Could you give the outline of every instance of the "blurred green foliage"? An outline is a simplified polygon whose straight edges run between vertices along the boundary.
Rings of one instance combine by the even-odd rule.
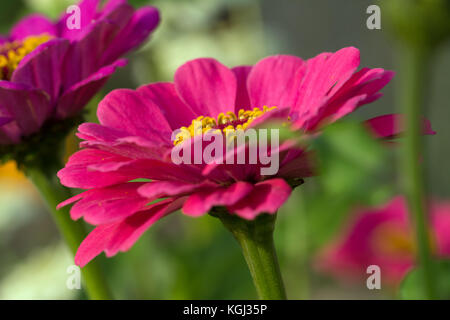
[[[304,196],[306,203],[306,209],[310,218],[308,225],[310,229],[315,231],[313,241],[317,241],[316,246],[320,246],[338,229],[353,207],[360,205],[370,206],[379,204],[387,200],[393,191],[388,174],[389,170],[388,161],[388,149],[370,135],[366,128],[356,122],[340,122],[325,128],[322,135],[317,138],[312,144],[312,148],[316,152],[319,165],[319,176],[315,179],[316,187],[310,194]]]
[[[382,145],[375,140],[369,133],[366,128],[357,123],[345,122],[341,122],[332,125],[324,129],[323,134],[316,139],[313,143],[313,149],[316,150],[321,169],[320,172],[320,181],[322,181],[324,192],[332,198],[355,194],[360,197],[370,197],[374,188],[373,184],[377,182],[376,176],[382,172],[385,155],[385,150]]]
[[[422,289],[422,282],[420,278],[421,274],[419,268],[415,268],[410,271],[402,282],[399,292],[399,297],[406,300],[420,300],[427,299]],[[437,284],[438,288],[437,289],[438,299],[445,300],[450,300],[450,260],[436,260],[434,266],[435,270],[440,276],[439,280]]]

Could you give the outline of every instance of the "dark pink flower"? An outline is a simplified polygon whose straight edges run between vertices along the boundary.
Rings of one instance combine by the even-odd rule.
[[[0,145],[20,143],[21,137],[37,132],[47,120],[68,118],[78,113],[104,84],[117,67],[126,65],[126,60],[120,57],[143,42],[159,22],[158,10],[150,6],[135,10],[124,0],[110,0],[100,8],[100,0],[84,0],[79,4],[81,21],[80,29],[68,29],[67,24],[68,15],[63,15],[60,20],[54,23],[43,16],[36,14],[26,17],[17,23],[7,36],[0,36]]]
[[[369,208],[357,210],[356,214],[351,222],[347,226],[345,231],[319,254],[318,263],[318,268],[343,279],[354,280],[367,278],[366,268],[371,265],[378,265],[381,270],[381,280],[387,284],[394,286],[398,285],[407,272],[414,266],[416,259],[416,245],[410,222],[405,199],[398,196],[385,205],[377,208]],[[434,254],[441,257],[450,257],[450,203],[433,202],[430,209],[431,216],[431,227],[436,237],[432,240]]]
[[[312,175],[312,168],[308,153],[287,141],[275,150],[280,160],[279,171],[274,175],[263,176],[260,171],[261,164],[189,164],[174,164],[169,157],[174,144],[170,136],[175,129],[190,126],[193,120],[203,116],[204,125],[212,124],[215,129],[256,126],[274,119],[290,120],[292,127],[307,134],[315,134],[321,127],[342,117],[364,104],[372,102],[382,95],[378,92],[392,79],[393,73],[382,69],[363,69],[358,72],[359,52],[356,48],[346,48],[334,53],[325,53],[306,61],[294,56],[283,55],[267,57],[253,66],[242,66],[230,69],[213,59],[197,59],[186,63],[176,71],[173,83],[153,83],[134,90],[121,89],[109,93],[100,104],[97,112],[100,124],[86,123],[79,127],[79,137],[86,140],[80,144],[84,149],[74,154],[65,167],[58,174],[62,185],[89,190],[61,204],[63,206],[74,203],[71,213],[73,219],[82,218],[97,226],[80,246],[76,259],[77,264],[83,266],[104,250],[108,256],[128,250],[146,229],[159,219],[181,208],[184,214],[198,216],[206,214],[214,207],[226,207],[229,212],[245,219],[253,219],[261,213],[275,213],[291,194],[291,184]],[[381,137],[391,137],[397,133],[392,115],[379,121],[373,120],[367,124]],[[246,148],[232,150],[223,157],[234,157]],[[196,138],[175,143],[195,144]],[[150,179],[152,182],[137,182],[136,179]],[[263,106],[278,107],[271,111]],[[165,200],[153,202],[161,198]]]

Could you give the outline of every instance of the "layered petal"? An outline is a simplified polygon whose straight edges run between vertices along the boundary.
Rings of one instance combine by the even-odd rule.
[[[196,191],[209,189],[218,187],[214,183],[208,182],[198,184],[194,184],[181,181],[154,181],[146,184],[138,188],[138,193],[142,196],[148,199],[156,199],[165,197],[180,196],[188,194]]]
[[[92,231],[89,234],[83,241],[80,245],[75,256],[75,264],[81,267],[83,267],[107,248],[108,245],[114,235],[118,231],[120,224],[109,224],[103,225],[97,227]]]
[[[103,57],[102,63],[106,64],[117,59],[118,57],[135,48],[145,41],[153,30],[158,26],[160,19],[158,10],[153,7],[145,7],[135,11],[126,24],[120,31],[109,46]]]
[[[208,58],[203,58],[190,61],[179,67],[175,73],[174,78],[175,86],[183,101],[185,101],[197,115],[205,115],[213,117],[217,117],[221,113],[226,113],[235,105],[237,85],[237,81],[232,71],[214,59]]]
[[[38,131],[43,122],[51,111],[51,105],[49,96],[43,91],[34,88],[24,84],[18,84],[7,81],[0,81],[0,107],[8,111],[11,118],[13,118],[20,129],[22,134],[27,135]]]
[[[20,83],[45,91],[50,97],[52,104],[56,101],[61,90],[62,78],[61,70],[64,58],[69,46],[69,41],[62,39],[53,39],[41,45],[36,49],[25,57],[20,63],[18,67],[13,73],[11,81],[15,83]]]
[[[237,88],[235,106],[235,113],[242,109],[246,110],[251,108],[251,104],[247,84],[248,77],[253,66],[239,66],[231,69],[236,77],[237,83]]]
[[[286,202],[290,195],[292,190],[290,186],[282,179],[271,179],[256,184],[251,192],[246,197],[235,203],[227,206],[230,213],[235,214],[245,219],[250,220],[263,213],[274,214]]]
[[[137,91],[141,94],[148,104],[151,109],[159,109],[162,114],[169,124],[172,130],[175,130],[183,126],[188,126],[195,117],[195,115],[191,108],[182,101],[179,96],[173,83],[156,83],[148,85],[140,87]]]
[[[313,129],[323,121],[326,120],[330,122],[333,122],[356,110],[359,106],[373,102],[383,96],[379,91],[390,82],[394,75],[393,72],[382,69],[371,69],[365,68],[358,72],[336,93],[334,97],[321,108],[319,113],[315,119],[311,119],[308,123],[309,128]]]
[[[106,224],[122,220],[135,213],[144,209],[149,202],[149,200],[139,195],[137,191],[144,183],[130,182],[105,188],[99,188],[90,190],[83,193],[62,203],[58,208],[71,203],[77,201],[72,207],[70,212],[72,220],[77,220],[82,217],[87,222],[94,225]]]
[[[119,30],[119,26],[108,20],[99,20],[86,27],[88,29],[85,33],[82,38],[77,41],[71,43],[67,56],[64,62],[63,71],[65,75],[63,86],[64,90],[67,90],[75,84],[90,76],[102,67],[101,61],[104,52],[105,52]]]
[[[60,35],[65,38],[72,40],[72,41],[77,40],[83,35],[85,34],[86,30],[95,20],[98,14],[100,0],[82,0],[77,5],[80,10],[80,28],[68,28],[67,25],[68,20],[74,12],[69,13],[64,13],[61,18],[57,25]]]
[[[64,168],[60,170],[57,174],[62,184],[69,187],[85,189],[106,187],[107,186],[130,181],[134,179],[140,178],[141,173],[137,170],[118,170],[119,168],[131,163],[130,159],[118,156],[104,151],[87,149],[86,150],[82,150],[72,155]],[[98,170],[89,170],[89,166],[92,165],[106,164],[111,165],[112,163],[116,165],[116,170],[112,171]]]
[[[32,14],[27,16],[19,21],[10,32],[10,37],[14,40],[21,40],[33,35],[38,35],[47,34],[51,36],[57,36],[57,29],[55,25],[48,19],[44,16],[39,14]]]
[[[280,107],[294,107],[299,93],[298,88],[303,78],[305,71],[305,62],[300,58],[293,56],[283,55],[279,55],[266,58],[258,62],[252,69],[248,77],[248,87],[250,99],[252,107],[275,106]]]
[[[125,66],[127,62],[125,59],[121,59],[108,66],[102,68],[87,78],[75,84],[65,92],[59,99],[56,111],[56,117],[61,118],[66,118],[77,114],[92,98],[103,86],[109,78],[115,71],[119,67]]]
[[[127,136],[115,139],[114,141],[93,140],[81,142],[80,147],[102,150],[121,156],[136,160],[142,160],[146,159],[151,160],[157,160],[165,157],[167,153],[168,149],[160,144],[159,144],[154,141],[138,136]]]
[[[194,183],[202,182],[204,179],[198,169],[187,166],[177,165],[156,160],[148,160],[144,159],[136,160],[131,159],[108,152],[94,149],[84,149],[72,155],[65,167],[58,172],[58,176],[62,184],[69,187],[85,189],[105,187],[138,179],[148,179],[182,181]]]
[[[183,213],[187,215],[196,217],[207,213],[215,206],[230,206],[245,198],[253,190],[253,186],[249,183],[245,182],[238,182],[228,187],[220,187],[213,190],[206,190],[195,193],[189,196],[182,209]]]
[[[111,92],[100,102],[97,113],[99,120],[102,125],[126,132],[134,136],[141,136],[154,141],[159,141],[162,143],[171,144],[170,139],[172,130],[169,124],[159,108],[155,107],[155,105],[150,103],[141,95],[137,91],[126,89],[119,89]]]
[[[296,128],[302,128],[306,126],[308,121],[316,116],[319,112],[321,106],[341,88],[345,85],[346,81],[348,81],[356,70],[360,62],[360,57],[359,50],[352,47],[339,50],[335,53],[323,53],[307,61],[306,70],[299,88],[299,94],[296,103],[292,110],[293,121]]]
[[[147,210],[137,213],[120,222],[102,225],[95,228],[80,245],[75,257],[75,262],[80,268],[84,266],[103,251],[109,256],[115,255],[118,251],[125,251],[129,249],[147,229],[157,221],[170,213],[179,209],[182,204],[183,199],[176,200],[168,199],[150,206]]]

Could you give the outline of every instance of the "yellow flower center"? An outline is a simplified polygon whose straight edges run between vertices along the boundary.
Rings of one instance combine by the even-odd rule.
[[[237,130],[245,130],[253,120],[267,112],[277,108],[276,106],[270,107],[264,106],[262,110],[258,108],[254,108],[253,110],[248,110],[240,109],[237,115],[234,112],[220,113],[217,118],[200,116],[192,121],[191,125],[187,127],[180,127],[181,132],[177,134],[174,143],[176,145],[195,136],[201,135],[213,130],[214,133],[222,133],[226,134]]]
[[[45,34],[37,36],[30,36],[22,40],[18,41],[7,42],[0,45],[0,80],[8,80],[11,78],[13,71],[17,68],[19,64],[26,55],[30,53],[34,50],[40,45],[50,40],[52,36]]]
[[[399,228],[393,225],[383,224],[378,227],[374,232],[374,241],[375,249],[384,254],[395,257],[412,257],[416,254],[417,250],[416,244],[412,235],[410,231]],[[433,253],[437,253],[437,245],[433,238],[430,237],[431,250]]]
[[[381,252],[390,256],[403,257],[412,257],[416,251],[415,244],[412,237],[410,233],[406,231],[391,225],[382,225],[376,229],[374,233],[374,242],[375,248]]]

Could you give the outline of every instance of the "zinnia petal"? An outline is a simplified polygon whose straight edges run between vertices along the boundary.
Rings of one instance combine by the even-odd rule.
[[[218,188],[214,190],[202,191],[190,195],[183,207],[182,211],[187,215],[196,217],[208,213],[210,209],[216,206],[229,206],[234,204],[245,197],[253,190],[253,186],[249,183],[245,182],[238,182],[228,187]]]
[[[172,133],[172,129],[161,111],[152,104],[149,104],[143,97],[132,90],[126,89],[119,89],[111,92],[100,102],[97,113],[99,120],[101,124],[110,127],[129,133],[130,135],[146,137],[150,140],[164,140],[171,145],[170,138]]]
[[[192,109],[198,115],[207,115],[212,117],[216,117],[221,113],[231,112],[230,107],[234,106],[236,97],[237,81],[232,71],[214,59],[208,58],[203,58],[190,61],[178,68],[174,77],[176,88],[182,98]]]
[[[241,109],[248,110],[246,109],[251,109],[251,104],[247,84],[248,77],[253,66],[240,66],[232,68],[232,70],[236,78],[237,82],[237,89],[235,107],[235,112],[237,112]]]
[[[49,96],[44,92],[33,88],[24,84],[17,84],[6,81],[0,81],[0,94],[2,107],[7,109],[10,115],[12,115],[16,121],[18,126],[24,134],[29,134],[37,132],[51,110],[51,106]]]
[[[296,102],[298,94],[298,90],[305,71],[305,62],[300,58],[293,56],[281,55],[264,58],[256,64],[252,69],[248,78],[248,89],[252,107],[272,106],[283,107],[293,107]]]
[[[307,61],[306,73],[299,89],[299,95],[297,100],[297,104],[293,107],[292,113],[296,128],[302,128],[306,124],[308,120],[318,114],[320,108],[327,99],[340,89],[353,74],[359,65],[360,61],[359,50],[352,47],[339,50],[335,53],[323,53]]]
[[[244,219],[251,220],[262,213],[274,214],[285,202],[290,196],[292,189],[283,179],[271,179],[255,184],[254,188],[251,193],[244,198],[234,204],[226,206],[231,213],[236,214]]]
[[[56,116],[59,118],[66,118],[74,115],[78,113],[92,98],[102,87],[117,68],[125,66],[127,62],[125,59],[121,59],[110,65],[102,68],[87,78],[75,84],[62,95],[59,100],[56,112]]]
[[[384,139],[394,138],[405,131],[403,126],[404,116],[400,114],[390,114],[376,117],[365,121],[365,125],[369,128],[374,135],[379,138],[386,138]],[[422,118],[422,133],[426,135],[433,135],[437,133],[431,129],[431,124],[428,119]]]
[[[195,115],[191,108],[180,99],[173,83],[156,83],[140,87],[137,91],[141,94],[150,106],[151,109],[159,109],[169,124],[172,130],[175,130],[183,126],[188,126],[195,117]]]
[[[144,183],[130,182],[109,187],[90,190],[85,193],[71,209],[71,218],[75,220],[83,217],[85,221],[93,225],[106,224],[122,220],[136,212],[144,210],[149,201],[145,198],[140,196],[136,191]]]
[[[11,31],[10,34],[11,38],[15,40],[21,40],[29,36],[35,35],[46,34],[53,36],[57,36],[57,30],[55,25],[48,19],[44,16],[39,14],[32,14],[25,17],[18,22]]]
[[[25,84],[45,91],[50,96],[52,103],[56,100],[61,90],[62,78],[61,72],[63,59],[69,47],[69,42],[64,39],[53,39],[41,45],[36,49],[25,57],[20,63],[18,67],[14,72],[11,79],[12,82]]]
[[[140,212],[120,222],[98,226],[89,234],[79,247],[75,257],[75,262],[78,266],[83,267],[90,261],[103,251],[109,256],[115,255],[119,251],[127,251],[137,240],[152,224],[168,214],[179,209],[182,203],[182,199],[176,201],[169,199],[160,202],[151,206],[148,210]]]
[[[153,7],[145,7],[135,11],[126,24],[117,35],[112,43],[108,46],[108,50],[106,51],[102,61],[105,64],[115,60],[122,55],[140,45],[158,25],[160,20],[159,13],[157,9]]]

